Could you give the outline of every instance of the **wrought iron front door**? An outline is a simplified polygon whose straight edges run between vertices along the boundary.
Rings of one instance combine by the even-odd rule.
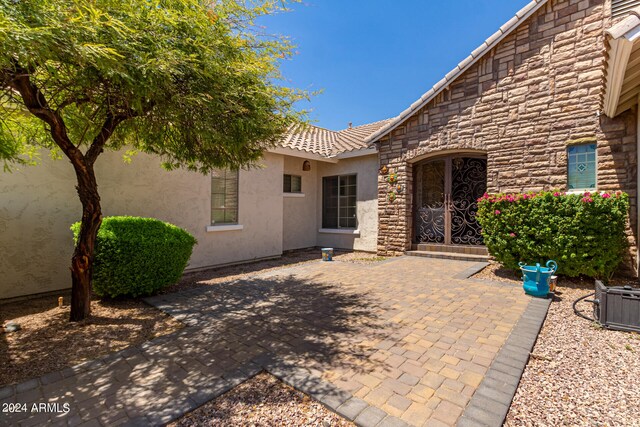
[[[415,171],[415,239],[417,243],[457,244],[462,245],[483,245],[479,224],[476,219],[477,201],[486,191],[486,159],[478,157],[464,156],[451,156],[425,162],[417,165]]]

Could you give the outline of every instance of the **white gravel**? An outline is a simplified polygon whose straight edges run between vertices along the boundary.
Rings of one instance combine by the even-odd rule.
[[[546,320],[511,406],[505,425],[510,426],[640,426],[640,335],[604,329],[595,324],[573,314],[572,303],[581,296],[593,291],[587,287],[570,288],[560,286],[556,300],[552,303]],[[577,307],[591,316],[592,307],[590,303],[582,302]]]
[[[284,426],[353,427],[354,424],[332,412],[308,396],[286,385],[271,375],[263,372],[226,393],[172,423],[167,427],[213,426],[217,427],[254,426]]]

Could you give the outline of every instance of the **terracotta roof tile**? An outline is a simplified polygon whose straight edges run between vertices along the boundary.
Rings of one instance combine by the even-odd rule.
[[[365,141],[371,134],[379,129],[393,119],[387,119],[367,124],[348,128],[338,131],[334,131],[316,126],[312,125],[300,125],[292,127],[279,144],[283,147],[305,151],[327,157],[334,156],[338,154],[368,147],[368,145]]]

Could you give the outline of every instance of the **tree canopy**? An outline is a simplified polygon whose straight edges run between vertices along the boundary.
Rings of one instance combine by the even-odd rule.
[[[125,145],[160,157],[167,168],[183,167],[204,173],[216,167],[237,168],[251,164],[260,158],[265,148],[275,143],[288,128],[303,116],[294,109],[295,102],[307,95],[283,85],[279,70],[279,61],[291,55],[291,46],[286,39],[262,34],[254,21],[261,16],[285,10],[284,1],[266,0],[0,0],[0,158],[6,162],[27,162],[41,146],[66,156],[74,168],[82,211],[82,219],[71,264],[72,288],[71,321],[81,320],[90,315],[90,290],[96,238],[103,217],[94,166],[99,155],[106,149],[122,149]]]
[[[279,1],[124,0],[0,0],[0,67],[3,91],[0,100],[0,159],[26,161],[37,146],[66,150],[51,138],[56,122],[63,122],[68,144],[78,148],[87,147],[86,156],[92,160],[103,148],[118,149],[127,144],[138,150],[160,155],[168,168],[183,167],[204,172],[214,167],[247,165],[259,158],[266,145],[273,144],[289,125],[302,117],[293,107],[294,102],[307,94],[282,86],[278,61],[291,55],[291,45],[283,37],[267,37],[256,29],[255,18],[285,9]],[[32,88],[30,99],[26,99],[19,85]]]

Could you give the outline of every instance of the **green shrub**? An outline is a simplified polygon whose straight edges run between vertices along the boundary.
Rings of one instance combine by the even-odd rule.
[[[176,283],[181,276],[191,255],[196,239],[186,231],[174,225],[151,218],[118,216],[104,218],[98,233],[96,245],[92,284],[94,292],[98,295],[111,297],[126,296],[134,297],[150,295],[168,285]],[[80,222],[71,226],[76,240],[80,230]]]
[[[485,195],[479,199],[477,217],[481,225],[484,241],[491,255],[507,268],[518,269],[518,262],[543,263],[550,259],[558,261],[559,273],[574,277],[580,275],[608,279],[623,259],[628,243],[625,232],[629,205],[628,195],[622,192],[610,193],[601,193],[568,194],[556,192],[539,192],[541,193]]]

